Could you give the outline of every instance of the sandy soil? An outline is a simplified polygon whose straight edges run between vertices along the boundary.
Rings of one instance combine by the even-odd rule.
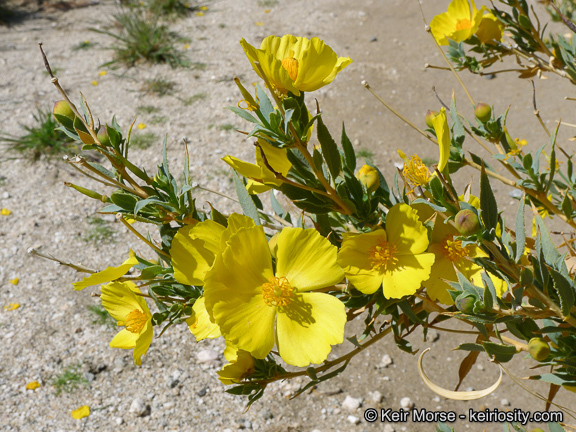
[[[362,416],[367,407],[400,409],[400,400],[408,396],[417,408],[466,414],[469,408],[543,410],[543,403],[516,386],[507,376],[496,392],[479,401],[457,402],[439,398],[422,384],[416,370],[416,358],[398,350],[390,339],[356,357],[343,375],[291,401],[287,398],[306,381],[271,385],[263,399],[245,413],[242,399],[227,395],[215,376],[221,361],[203,362],[201,357],[223,349],[222,341],[195,343],[186,327],[174,328],[153,344],[139,369],[131,363],[131,353],[107,347],[115,329],[95,324],[88,306],[96,303],[89,290],[74,293],[70,284],[80,278],[74,271],[26,255],[29,246],[96,269],[117,264],[126,259],[129,246],[146,254],[146,249],[113,220],[105,219],[115,234],[109,242],[87,242],[88,220],[100,207],[63,186],[63,181],[91,185],[57,159],[31,162],[0,151],[0,207],[11,209],[12,215],[0,218],[0,305],[20,303],[20,309],[0,312],[0,431],[71,431],[154,430],[187,431],[249,429],[267,431],[434,431],[433,423],[367,423]],[[239,95],[232,79],[236,74],[247,83],[257,80],[238,42],[243,37],[257,46],[267,34],[291,34],[324,39],[340,55],[351,57],[354,62],[328,87],[316,92],[327,123],[337,137],[343,120],[356,147],[374,152],[374,160],[384,172],[393,173],[397,148],[434,159],[437,150],[390,113],[359,84],[366,79],[379,94],[409,118],[422,125],[425,111],[440,107],[432,88],[447,102],[453,89],[465,114],[472,114],[469,102],[450,73],[424,69],[424,63],[443,64],[426,32],[416,1],[397,0],[298,0],[284,1],[226,0],[206,2],[209,9],[202,18],[194,15],[171,24],[174,30],[192,40],[185,52],[196,68],[180,69],[149,65],[113,70],[99,66],[111,59],[110,38],[89,30],[103,27],[118,8],[109,0],[86,8],[38,13],[10,27],[0,27],[0,132],[20,134],[20,123],[29,124],[37,106],[48,110],[59,97],[44,71],[37,44],[41,41],[63,85],[76,99],[82,90],[96,116],[108,122],[115,113],[121,126],[127,128],[140,106],[149,105],[159,108],[158,114],[140,114],[138,120],[159,137],[152,147],[132,153],[136,161],[151,171],[160,159],[161,136],[167,134],[171,167],[180,168],[183,162],[183,137],[189,140],[193,175],[200,185],[234,196],[231,178],[221,157],[228,153],[246,159],[253,158],[253,147],[225,125],[243,128],[243,122],[222,107],[236,104]],[[531,84],[506,75],[490,80],[461,74],[473,95],[502,112],[512,103],[509,121],[512,136],[527,139],[531,148],[538,147],[547,139],[533,117]],[[415,348],[433,347],[425,362],[429,374],[438,384],[451,388],[458,382],[457,370],[464,353],[449,351],[465,338],[443,332],[425,342],[420,334],[411,338]],[[568,117],[567,84],[553,77],[536,83],[539,109],[547,122]],[[90,384],[57,396],[50,379],[77,363]],[[482,358],[466,380],[462,388],[486,388],[496,380],[499,370]],[[174,96],[157,97],[141,91],[146,79],[163,78],[177,83]],[[238,210],[233,203],[219,196],[199,192],[197,201],[207,208],[206,200],[227,211]],[[501,426],[458,420],[455,425],[457,431],[500,430]],[[433,0],[422,5],[428,18],[444,10],[449,1]],[[93,413],[85,420],[73,420],[69,412],[83,404],[90,405]],[[500,206],[514,208],[514,203],[503,186],[497,186]],[[510,367],[524,377],[533,361],[519,359]],[[86,39],[98,43],[94,49],[73,51],[73,47]],[[360,409],[349,409],[343,402],[347,396],[362,400]],[[576,399],[565,394],[558,401],[575,409]],[[36,380],[44,385],[34,392],[25,390],[26,383]],[[350,344],[333,349],[335,356],[352,348]],[[383,355],[390,355],[394,363],[382,368]],[[350,333],[361,328],[361,321],[351,324]],[[529,383],[531,387],[545,394],[547,388]],[[467,141],[470,151],[485,154]],[[196,101],[187,106],[182,100],[195,97]],[[21,281],[15,286],[8,282],[17,276]],[[569,131],[560,138],[565,144]]]

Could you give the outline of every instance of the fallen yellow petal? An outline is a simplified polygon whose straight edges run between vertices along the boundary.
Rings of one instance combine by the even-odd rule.
[[[204,12],[196,12],[195,15],[200,17],[204,16]]]
[[[19,278],[15,278],[8,281],[10,282],[10,283],[14,285],[18,285],[19,281]]]
[[[0,214],[4,216],[8,216],[12,213],[11,210],[5,209],[7,208],[3,208],[0,210]]]
[[[37,389],[37,388],[41,387],[40,383],[36,381],[32,381],[34,382],[31,382],[26,385],[26,389],[28,390],[32,390],[32,391]]]
[[[20,304],[16,303],[9,303],[9,305],[4,306],[4,309],[7,311],[12,311],[18,309],[20,306]]]
[[[258,26],[262,26],[265,24],[262,22],[255,22],[255,25]]]
[[[94,80],[90,83],[94,86],[97,86],[98,85],[98,81]]]
[[[85,405],[80,407],[73,411],[72,412],[71,414],[74,419],[81,419],[90,415],[90,407]]]
[[[270,9],[266,9],[265,8],[264,13],[270,13],[271,10]]]
[[[146,128],[146,125],[142,123],[140,123],[136,126],[139,127],[137,128],[141,130]]]
[[[99,74],[99,76],[103,76],[107,74],[107,71],[100,71]]]
[[[204,11],[208,10],[208,7],[206,6],[202,6],[201,5],[200,10]]]

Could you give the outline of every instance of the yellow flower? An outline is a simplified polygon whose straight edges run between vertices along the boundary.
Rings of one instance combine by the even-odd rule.
[[[434,17],[430,24],[431,31],[438,44],[443,45],[449,45],[448,38],[457,42],[464,41],[471,37],[479,28],[483,12],[487,9],[483,6],[480,10],[477,10],[473,0],[454,0],[448,5],[448,11]]]
[[[362,234],[345,234],[343,243],[338,258],[338,262],[342,267],[349,281],[360,291],[367,294],[375,293],[382,285],[385,298],[398,298],[415,293],[429,276],[434,260],[434,254],[425,252],[429,243],[426,228],[419,220],[416,211],[406,204],[397,204],[390,209],[386,218],[386,228]]]
[[[40,384],[38,381],[34,381],[29,383],[28,383],[25,388],[28,390],[32,390],[33,391],[42,386]]]
[[[19,278],[16,278],[9,280],[9,284],[10,283],[14,285],[18,285],[19,281]]]
[[[239,173],[248,179],[247,185],[247,189],[250,194],[258,194],[269,190],[274,186],[279,186],[283,183],[282,180],[276,178],[275,174],[270,170],[264,161],[264,156],[268,165],[276,172],[282,174],[285,178],[292,166],[291,162],[289,161],[286,153],[286,149],[278,149],[262,139],[258,139],[259,147],[256,148],[256,164],[248,163],[229,155],[225,156],[223,160]]]
[[[0,215],[4,216],[8,216],[12,214],[11,210],[4,208],[3,207],[0,211]]]
[[[516,148],[512,148],[507,154],[504,160],[508,160],[510,157],[514,157],[521,153],[524,146],[527,145],[527,141],[524,139],[523,139],[518,138],[514,139],[514,147]]]
[[[117,321],[117,325],[125,327],[114,337],[110,343],[110,347],[115,348],[130,349],[134,348],[133,357],[136,365],[141,365],[141,356],[146,353],[151,343],[153,336],[153,328],[151,320],[152,316],[144,298],[134,293],[141,293],[137,286],[132,282],[112,282],[102,286],[101,302],[103,306],[112,317]]]
[[[138,261],[133,251],[131,249],[129,253],[130,257],[119,266],[117,267],[109,267],[102,271],[90,275],[82,279],[83,280],[72,284],[75,290],[81,290],[89,286],[97,285],[115,280],[125,275],[134,265],[138,264]]]
[[[291,365],[302,367],[323,362],[327,357],[332,345],[342,343],[346,316],[343,303],[331,295],[312,291],[334,285],[343,279],[344,274],[336,262],[337,249],[314,229],[284,228],[278,236],[276,244],[276,271],[274,272],[270,251],[262,226],[242,229],[231,237],[224,252],[216,258],[214,265],[206,276],[204,295],[208,312],[220,328],[225,338],[237,348],[248,352],[257,359],[264,359],[276,344],[280,355],[285,362]]]
[[[478,29],[475,35],[477,36],[481,43],[486,44],[493,44],[499,42],[503,36],[504,24],[495,16],[491,12],[487,12],[483,16]]]
[[[139,123],[137,126],[138,129],[142,130],[146,128],[146,125],[143,123]]]
[[[439,156],[438,169],[441,173],[446,166],[449,158],[451,141],[449,128],[447,120],[446,109],[442,107],[438,115],[432,117],[431,121],[438,140],[439,150]]]
[[[379,176],[377,170],[372,167],[368,165],[363,165],[356,174],[357,179],[371,192],[373,192],[378,188],[380,183],[379,180]]]
[[[214,263],[215,257],[223,251],[230,236],[241,229],[254,226],[254,221],[246,216],[234,213],[228,218],[228,227],[223,226],[212,220],[207,220],[192,226],[187,226],[180,228],[174,237],[171,245],[170,254],[174,271],[174,277],[178,282],[188,285],[203,286],[206,274]]]
[[[71,414],[73,418],[78,420],[89,416],[90,414],[90,410],[89,406],[84,405],[71,412]]]
[[[205,306],[205,298],[200,296],[193,305],[193,314],[190,318],[186,320],[190,330],[194,335],[197,341],[200,341],[207,338],[212,339],[220,337],[221,333],[219,327],[211,321]]]
[[[401,150],[397,150],[400,156],[404,160],[403,169],[403,175],[410,189],[407,193],[412,193],[416,187],[428,185],[433,176],[417,154],[414,154],[410,160]]]
[[[315,37],[310,40],[306,38],[286,35],[282,37],[269,36],[263,40],[260,49],[255,48],[242,39],[240,42],[256,73],[263,78],[255,62],[259,62],[263,72],[270,84],[281,94],[292,93],[299,96],[301,91],[314,91],[332,82],[338,73],[353,61],[348,57],[338,57],[334,51],[321,40]]]
[[[255,372],[255,361],[250,353],[236,348],[227,341],[224,353],[225,358],[229,361],[218,373],[220,381],[224,384],[227,385],[238,383]]]
[[[13,311],[19,308],[20,306],[20,304],[18,303],[9,303],[8,305],[4,306],[4,310],[9,311]]]

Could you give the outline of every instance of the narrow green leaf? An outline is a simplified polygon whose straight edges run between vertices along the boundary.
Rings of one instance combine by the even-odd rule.
[[[516,251],[515,262],[518,263],[523,255],[525,246],[525,217],[524,213],[525,205],[525,193],[521,199],[519,207],[517,212],[515,224],[516,242]]]
[[[465,133],[464,128],[461,122],[456,109],[455,97],[453,93],[451,103],[450,112],[452,123],[453,134],[453,138],[460,142],[464,137]]]
[[[349,169],[353,174],[356,168],[356,157],[354,149],[346,133],[344,123],[342,123],[342,129],[341,144],[344,152],[345,160],[345,166]]]
[[[547,193],[551,187],[555,172],[556,168],[556,154],[555,150],[557,134],[561,123],[559,121],[555,130],[551,137],[551,147],[550,162],[549,179],[545,191]]]
[[[242,109],[237,107],[227,107],[227,109],[229,109],[235,113],[242,118],[248,121],[256,124],[260,124],[260,122],[245,110]]]
[[[560,305],[564,316],[568,316],[570,314],[570,310],[574,305],[575,299],[575,295],[574,288],[569,280],[568,280],[559,272],[552,268],[548,268],[552,277],[554,284],[554,288],[556,291],[560,300]]]
[[[243,210],[245,215],[253,219],[256,225],[260,225],[260,221],[258,211],[245,186],[240,179],[237,174],[233,169],[232,174],[237,195],[241,206]]]
[[[322,149],[322,154],[328,166],[329,171],[333,178],[336,178],[339,174],[341,170],[341,159],[340,152],[335,142],[331,136],[321,117],[319,117],[317,123],[317,137]]]
[[[498,214],[497,203],[492,190],[484,165],[482,163],[481,176],[480,204],[482,219],[485,226],[490,230],[496,228],[498,220]]]

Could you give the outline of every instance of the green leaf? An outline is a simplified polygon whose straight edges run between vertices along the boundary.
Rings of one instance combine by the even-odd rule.
[[[538,236],[541,246],[545,261],[548,265],[553,266],[556,262],[560,255],[557,249],[553,243],[550,237],[548,230],[541,217],[536,213],[535,220],[536,218],[536,223],[539,229]]]
[[[554,282],[554,288],[556,291],[560,300],[560,304],[563,316],[568,316],[572,307],[574,306],[575,298],[575,294],[574,289],[570,281],[566,279],[564,275],[552,268],[549,268],[550,273]]]
[[[566,432],[566,431],[562,426],[555,422],[549,422],[548,424],[549,432]]]
[[[482,164],[481,174],[480,197],[480,204],[482,219],[484,224],[488,230],[496,229],[498,218],[498,214],[497,203],[490,185],[484,164]]]
[[[328,168],[333,178],[336,178],[339,174],[341,170],[341,159],[340,152],[335,142],[331,136],[321,117],[319,117],[317,123],[317,137],[322,149],[322,154],[328,166]]]
[[[456,109],[455,98],[453,94],[451,102],[450,113],[452,122],[453,134],[453,138],[460,143],[463,142],[465,134],[464,128],[461,122]]]
[[[438,423],[436,426],[436,432],[454,432],[454,429],[444,423],[440,422],[438,422]]]
[[[570,196],[570,192],[566,189],[565,193],[561,206],[562,211],[565,216],[569,219],[572,219],[573,209],[571,202]]]
[[[344,123],[342,123],[342,130],[341,143],[344,153],[345,165],[353,174],[356,168],[356,157],[354,149],[346,133]]]
[[[235,113],[242,118],[248,121],[256,124],[260,124],[260,122],[245,110],[242,109],[237,107],[227,107],[227,109],[229,109]]]
[[[523,195],[517,212],[515,224],[516,240],[516,251],[515,262],[518,263],[523,255],[525,246],[525,218],[524,214],[525,204],[525,198]]]
[[[474,343],[464,343],[455,348],[456,350],[473,351],[483,352],[484,351],[484,347],[480,344]]]
[[[245,215],[253,219],[256,225],[260,225],[260,221],[258,211],[245,186],[240,179],[234,170],[232,170],[232,174],[237,195],[241,206],[243,210]]]
[[[505,363],[511,360],[516,353],[516,347],[512,345],[502,345],[486,341],[482,343],[486,352],[490,357],[495,356],[498,362]]]
[[[551,137],[551,147],[550,162],[550,166],[549,179],[545,190],[546,194],[549,190],[552,184],[556,168],[556,154],[555,150],[556,140],[557,134],[561,123],[559,121],[555,130]]]

